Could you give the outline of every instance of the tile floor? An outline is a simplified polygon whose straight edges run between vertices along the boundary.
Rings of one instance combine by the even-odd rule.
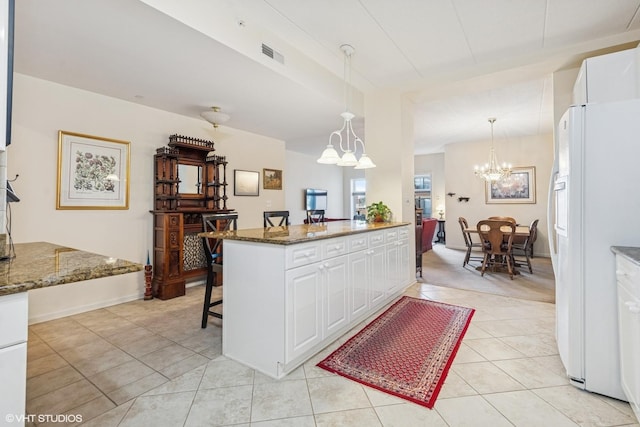
[[[214,318],[205,330],[200,329],[200,310],[203,294],[203,286],[190,288],[185,297],[167,301],[136,301],[34,325],[29,328],[27,398],[27,414],[80,414],[85,426],[206,426],[210,425],[259,426],[539,426],[640,426],[627,403],[581,391],[567,384],[557,352],[554,336],[554,304],[418,283],[406,290],[407,295],[473,307],[476,312],[433,410],[410,403],[324,371],[314,365],[356,331],[350,332],[282,380],[274,380],[221,355],[221,328]]]

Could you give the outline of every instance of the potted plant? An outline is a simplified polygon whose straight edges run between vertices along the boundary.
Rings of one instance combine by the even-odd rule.
[[[389,222],[392,213],[388,206],[381,201],[373,203],[367,207],[367,221],[372,222]]]

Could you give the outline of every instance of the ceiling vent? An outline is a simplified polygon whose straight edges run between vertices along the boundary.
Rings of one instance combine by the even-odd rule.
[[[262,53],[272,59],[282,64],[284,64],[284,58],[282,54],[276,51],[272,48],[268,46],[263,43],[262,46]]]

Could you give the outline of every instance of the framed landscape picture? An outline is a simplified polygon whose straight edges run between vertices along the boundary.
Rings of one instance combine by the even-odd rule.
[[[273,190],[282,190],[282,170],[269,169],[263,168],[263,188]]]
[[[536,203],[536,184],[535,167],[523,167],[513,168],[510,176],[494,182],[487,182],[485,186],[486,204],[492,204],[506,203],[508,204],[527,203],[532,204]]]
[[[56,209],[128,209],[129,197],[130,142],[64,131],[60,130],[58,140],[58,165]]]

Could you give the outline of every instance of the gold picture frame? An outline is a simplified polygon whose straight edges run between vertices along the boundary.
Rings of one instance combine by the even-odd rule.
[[[271,190],[282,190],[282,170],[263,168],[263,188]]]
[[[509,177],[493,182],[486,182],[485,187],[486,204],[536,204],[536,183],[535,166],[529,167],[519,167],[513,168]]]
[[[130,141],[125,141],[59,130],[58,138],[58,164],[56,209],[60,210],[69,209],[129,209],[130,145]]]

